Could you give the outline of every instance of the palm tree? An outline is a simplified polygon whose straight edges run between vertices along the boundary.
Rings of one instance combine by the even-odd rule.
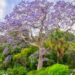
[[[49,39],[44,41],[44,45],[45,47],[50,49],[51,50],[56,50],[57,52],[57,63],[59,63],[59,59],[60,57],[63,58],[64,54],[70,47],[70,42],[64,39],[66,38],[63,37],[66,37],[62,34],[66,34],[65,33],[58,30],[59,31],[54,32],[56,33],[51,34],[50,38]]]

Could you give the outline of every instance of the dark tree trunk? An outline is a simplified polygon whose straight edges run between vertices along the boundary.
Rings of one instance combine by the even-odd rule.
[[[59,63],[60,53],[59,55],[59,50],[57,50],[57,63]]]

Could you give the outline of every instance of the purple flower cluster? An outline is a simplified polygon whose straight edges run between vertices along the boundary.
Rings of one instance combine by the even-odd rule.
[[[3,63],[6,64],[4,63],[9,63],[11,60],[12,56],[10,55],[6,57]]]
[[[9,48],[7,48],[9,47],[5,48],[3,54],[5,55],[9,53]]]
[[[33,30],[33,34],[35,32],[35,36],[36,35],[37,35],[37,37],[38,39],[40,36],[36,34],[40,34],[38,33],[40,33],[41,26],[42,28],[41,36],[44,31],[46,34],[49,31],[54,28],[58,28],[66,30],[71,26],[75,24],[75,5],[74,5],[71,3],[63,1],[59,1],[56,3],[55,4],[46,0],[35,0],[31,2],[21,1],[23,2],[21,2],[17,5],[15,7],[11,13],[5,17],[5,19],[4,23],[0,23],[0,31],[2,31],[4,33],[5,30],[5,38],[3,40],[5,39],[6,41],[6,38],[8,43],[16,45],[20,42],[17,41],[21,40],[18,38],[22,38],[22,36],[18,37],[18,34],[19,36],[22,32],[23,33],[30,35],[32,30]],[[47,50],[41,50],[41,54],[43,55],[47,52],[44,52]],[[34,39],[33,41],[29,36],[28,39],[32,40],[30,41],[28,42],[34,41]],[[47,34],[46,36],[42,36],[44,37],[40,39],[42,39],[46,37],[47,36],[48,36]],[[12,39],[14,43],[11,43]],[[8,35],[10,38],[7,39]],[[36,31],[34,30],[38,30],[39,31],[34,32]],[[15,33],[16,33],[16,35],[12,35]],[[9,33],[12,32],[14,33]],[[33,37],[36,39],[34,36]],[[13,37],[14,39],[11,38]],[[26,36],[25,34],[24,36]],[[5,41],[4,43],[6,43]],[[25,32],[26,30],[26,33]]]
[[[48,61],[50,59],[46,58],[43,58],[42,61]]]
[[[48,54],[51,53],[47,50],[44,49],[46,48],[41,48],[39,52],[40,55],[45,56],[43,55]]]

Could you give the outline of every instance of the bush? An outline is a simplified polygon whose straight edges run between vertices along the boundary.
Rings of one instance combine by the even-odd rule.
[[[46,69],[48,71],[48,75],[70,75],[69,71],[68,66],[63,65],[59,64],[56,64]]]
[[[44,68],[39,70],[35,70],[28,73],[26,74],[29,75],[70,75],[68,68],[69,67],[64,65],[58,64],[56,64],[50,67],[47,67],[45,70]]]
[[[16,67],[12,69],[8,69],[8,71],[9,75],[26,75],[27,71],[25,67],[21,66],[17,67]]]

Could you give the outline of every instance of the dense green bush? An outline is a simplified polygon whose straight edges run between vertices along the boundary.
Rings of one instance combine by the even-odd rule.
[[[25,67],[21,66],[17,67],[12,68],[14,69],[8,69],[8,74],[11,75],[26,75],[27,71]]]
[[[50,67],[45,68],[47,69],[41,69],[36,71],[36,70],[30,72],[26,75],[70,75],[69,71],[68,66],[63,65],[59,64],[56,64]]]
[[[70,75],[69,71],[68,66],[63,65],[59,64],[56,64],[46,69],[48,71],[48,75]]]

